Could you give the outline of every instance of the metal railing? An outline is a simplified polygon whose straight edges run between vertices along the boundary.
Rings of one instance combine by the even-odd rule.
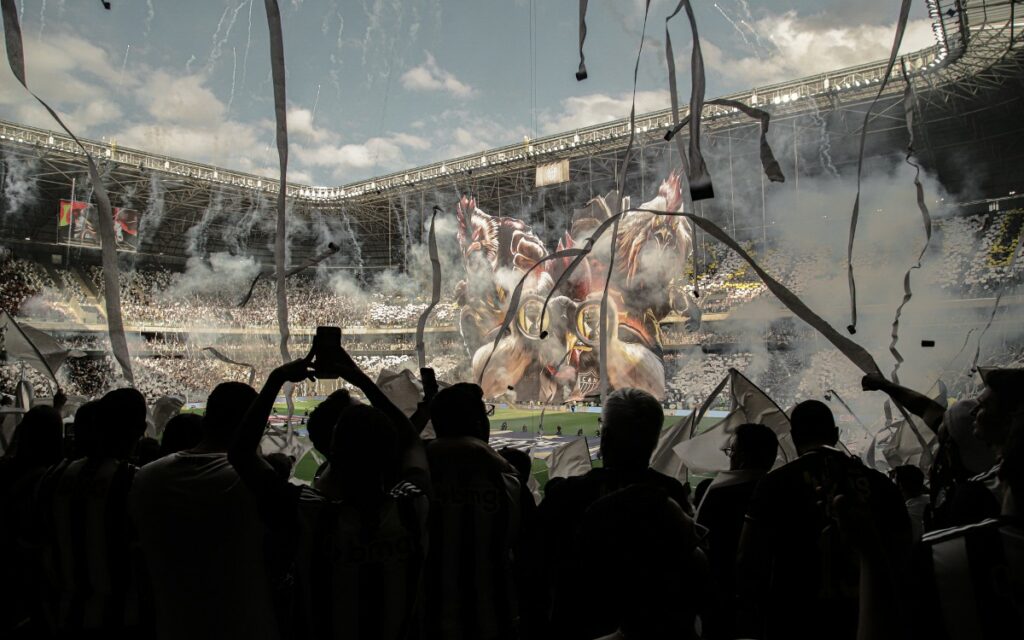
[[[288,183],[287,194],[296,201],[327,205],[386,191],[445,179],[468,172],[493,173],[507,166],[541,163],[570,155],[585,154],[594,148],[624,145],[630,133],[629,119],[621,119],[492,149],[479,153],[441,161],[336,187],[322,187]],[[1012,21],[1012,1],[927,0],[937,44],[901,57],[900,64],[913,77],[949,70],[969,47],[972,33],[992,23]],[[886,61],[882,60],[793,80],[772,84],[724,96],[756,106],[772,105],[778,111],[798,112],[808,108],[806,99],[838,94],[855,98],[873,95],[884,74]],[[81,139],[84,146],[98,159],[171,175],[276,194],[280,183],[275,179],[119,146],[114,142]],[[70,137],[59,133],[0,120],[0,145],[6,141],[72,156],[84,155]],[[637,134],[657,137],[672,124],[671,109],[636,116],[635,123]],[[706,104],[702,116],[712,130],[718,121],[727,125],[738,119],[737,109]],[[902,79],[897,68],[889,92],[902,91]],[[680,118],[687,114],[688,108],[681,105]]]

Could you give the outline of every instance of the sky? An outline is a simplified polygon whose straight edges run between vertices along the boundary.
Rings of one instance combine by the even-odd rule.
[[[629,116],[634,61],[643,23],[643,0],[591,0],[588,14],[587,81],[576,82],[578,4],[573,0],[279,0],[284,32],[290,142],[289,181],[328,187],[555,133]],[[269,176],[278,174],[266,15],[262,0],[112,0],[110,12],[97,0],[18,0],[26,50],[26,72],[30,87],[59,111],[76,134],[153,152]],[[694,1],[706,66],[708,98],[887,57],[900,4],[895,0],[796,0],[786,3],[763,0]],[[664,49],[665,21],[676,0],[652,0],[637,87],[638,113],[668,107],[667,74]],[[56,130],[51,117],[17,84],[0,50],[0,119]],[[690,33],[683,13],[670,23],[682,100],[689,94]],[[924,0],[915,3],[902,50],[918,50],[933,43]]]

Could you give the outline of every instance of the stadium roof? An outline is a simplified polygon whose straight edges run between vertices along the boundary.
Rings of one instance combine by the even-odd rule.
[[[369,267],[385,267],[400,264],[409,243],[414,241],[431,204],[470,189],[496,200],[499,211],[502,200],[533,189],[531,172],[537,165],[563,159],[586,160],[591,181],[594,161],[608,174],[614,174],[614,163],[629,137],[629,121],[622,119],[335,187],[288,184],[288,191],[295,210],[347,214],[364,245],[364,259]],[[904,127],[900,98],[906,80],[913,81],[924,113],[953,110],[954,117],[965,118],[971,113],[962,105],[1019,84],[1024,73],[1024,57],[1019,53],[1024,23],[1009,0],[928,0],[937,42],[929,48],[903,56],[872,118],[871,135],[897,131]],[[101,161],[115,199],[147,195],[152,176],[162,183],[167,211],[161,228],[144,252],[182,256],[186,234],[216,202],[241,212],[255,207],[270,206],[280,186],[274,179],[126,148],[110,143],[82,140]],[[800,116],[841,111],[859,112],[876,96],[885,67],[885,60],[743,91],[726,97],[768,108],[777,124],[791,117],[796,132]],[[0,148],[38,162],[35,178],[45,192],[44,208],[67,194],[71,179],[84,177],[84,157],[67,135],[0,121]],[[724,133],[731,140],[749,140],[757,134],[757,125],[731,109],[708,105],[703,114],[707,136]],[[637,116],[638,146],[658,148],[672,115],[666,110]],[[27,237],[44,244],[52,230],[54,205],[26,225],[5,229],[4,236]],[[234,224],[233,215],[207,221],[209,236],[216,237]],[[1019,97],[990,105],[1010,113],[1020,105]],[[253,228],[254,244],[270,243],[269,233]],[[852,139],[860,124],[843,122],[842,132]],[[980,142],[960,129],[961,144]]]

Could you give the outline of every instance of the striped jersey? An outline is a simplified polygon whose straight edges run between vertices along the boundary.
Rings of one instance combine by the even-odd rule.
[[[922,637],[931,640],[982,640],[1024,637],[1024,525],[1019,519],[995,518],[969,525],[941,530],[926,534],[916,551],[914,576],[917,583],[912,591],[917,601],[912,618]]]
[[[52,467],[42,479],[39,488],[39,502],[43,527],[46,536],[44,558],[48,581],[52,589],[52,615],[57,628],[64,631],[89,630],[114,630],[137,624],[137,590],[134,583],[132,562],[134,539],[127,511],[127,499],[137,468],[130,463],[109,458],[86,458],[73,461],[66,460]]]
[[[266,561],[267,546],[272,544],[260,516],[256,500],[223,453],[178,452],[149,463],[139,470],[129,497],[129,508],[137,532],[151,590],[157,640],[170,640],[204,634],[209,637],[243,637],[249,640],[277,640],[279,636],[271,588],[272,573]]]
[[[422,570],[427,548],[426,532],[428,501],[426,495],[412,483],[400,482],[387,495],[384,500],[370,507],[361,507],[341,501],[332,501],[316,491],[305,487],[294,493],[297,531],[296,560],[295,637],[353,639],[396,640],[418,636]]]
[[[430,551],[427,558],[426,583],[426,637],[432,639],[457,640],[488,640],[518,637],[518,617],[512,570],[512,551],[519,529],[519,482],[514,468],[485,443],[474,438],[439,438],[428,445],[427,450],[434,493],[430,507]]]

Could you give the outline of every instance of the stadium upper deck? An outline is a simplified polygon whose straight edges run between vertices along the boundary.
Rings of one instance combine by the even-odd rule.
[[[902,57],[869,122],[868,155],[882,156],[904,148],[906,139],[900,98],[906,81],[913,82],[919,99],[918,134],[927,152],[922,160],[952,193],[965,190],[963,165],[973,167],[971,188],[975,194],[1002,196],[1019,187],[1014,160],[1022,158],[1024,131],[1019,120],[1022,104],[1024,18],[1010,0],[928,0],[936,44]],[[623,119],[335,187],[289,184],[287,189],[299,215],[313,211],[347,215],[361,243],[364,267],[371,270],[402,265],[410,244],[422,238],[423,223],[434,203],[447,207],[457,193],[475,192],[482,208],[501,212],[503,207],[525,217],[542,215],[542,208],[570,208],[578,194],[534,187],[533,173],[538,165],[568,158],[571,181],[596,194],[610,187],[616,164],[629,136],[629,121]],[[162,185],[166,213],[160,229],[144,240],[138,256],[172,266],[184,260],[187,234],[215,199],[221,199],[228,214],[209,223],[210,251],[220,250],[218,236],[232,221],[231,208],[239,214],[255,206],[267,206],[280,187],[275,179],[117,146],[113,142],[82,141],[103,163],[115,199],[129,192],[145,198],[155,177]],[[831,135],[832,156],[837,167],[854,162],[860,123],[868,103],[877,95],[885,60],[740,92],[727,97],[758,105],[773,113],[772,129],[793,131],[776,151],[799,189],[799,176],[812,172],[817,149],[809,143],[825,133]],[[0,149],[37,162],[36,177],[43,193],[36,211],[0,224],[0,234],[16,247],[44,258],[56,240],[52,219],[58,198],[66,198],[73,177],[85,175],[84,158],[70,139],[62,134],[0,121]],[[729,144],[729,163],[755,156],[758,126],[731,109],[707,105],[704,114],[709,148]],[[648,168],[671,160],[672,149],[662,138],[672,116],[667,109],[637,117],[639,165],[627,178],[630,185],[641,188],[656,176]],[[264,230],[252,229],[256,259],[270,259]],[[710,203],[703,215],[725,216],[725,204]],[[298,262],[307,256],[298,245],[291,258]],[[737,181],[759,181],[756,171]],[[747,230],[749,237],[764,234],[764,228]],[[82,254],[83,263],[96,257]]]

